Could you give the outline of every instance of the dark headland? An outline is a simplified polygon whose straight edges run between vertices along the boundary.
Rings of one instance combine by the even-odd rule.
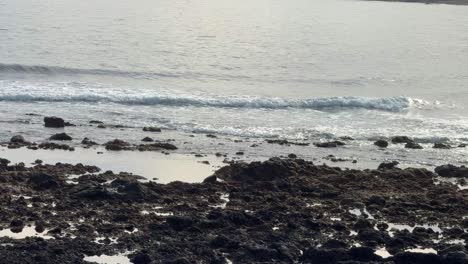
[[[394,2],[401,2],[414,3],[433,4],[439,4],[458,5],[468,5],[468,0],[376,0],[375,1]],[[370,1],[374,1],[375,0],[370,0]]]

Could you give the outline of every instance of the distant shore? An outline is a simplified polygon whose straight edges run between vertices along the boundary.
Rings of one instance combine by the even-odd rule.
[[[394,2],[401,2],[414,3],[433,4],[439,4],[458,5],[468,5],[468,0],[431,0],[427,1],[423,0],[369,0],[371,1],[375,1]]]

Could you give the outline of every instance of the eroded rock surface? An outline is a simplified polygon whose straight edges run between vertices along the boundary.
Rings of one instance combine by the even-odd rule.
[[[85,256],[102,255],[116,255],[126,251],[132,263],[228,263],[228,259],[234,263],[467,263],[466,248],[468,221],[465,217],[468,213],[467,192],[450,183],[433,183],[438,175],[425,169],[399,169],[393,164],[382,166],[381,170],[350,170],[318,165],[299,159],[285,159],[273,158],[263,162],[235,163],[221,169],[201,183],[192,184],[179,182],[164,184],[140,181],[140,177],[125,173],[99,172],[98,168],[92,166],[63,164],[48,165],[38,164],[32,167],[2,161],[0,168],[0,205],[2,209],[0,216],[0,227],[19,233],[33,227],[40,235],[22,239],[0,236],[0,253],[5,263],[82,263]],[[407,249],[433,249],[438,254],[411,252]],[[389,255],[384,257],[375,253],[384,248]]]

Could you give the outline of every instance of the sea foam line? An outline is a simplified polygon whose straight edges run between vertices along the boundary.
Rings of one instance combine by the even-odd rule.
[[[361,97],[333,97],[319,98],[299,99],[248,97],[204,97],[185,95],[149,95],[145,96],[133,95],[101,95],[97,94],[81,95],[40,95],[20,93],[21,94],[2,94],[0,91],[0,101],[17,102],[74,102],[97,103],[109,103],[135,105],[144,105],[149,106],[153,105],[176,106],[213,107],[238,108],[255,108],[278,109],[294,108],[311,109],[360,108],[365,109],[389,111],[401,111],[416,106],[429,105],[426,101],[404,97],[377,98]]]
[[[150,106],[154,105],[171,106],[215,107],[230,108],[254,108],[277,109],[295,108],[300,109],[341,109],[356,108],[397,112],[412,108],[425,108],[435,106],[435,104],[423,100],[402,96],[382,98],[355,96],[344,96],[328,97],[306,98],[302,99],[292,98],[248,96],[230,96],[183,93],[173,90],[129,88],[112,87],[93,84],[75,82],[53,83],[32,83],[17,81],[0,80],[0,101],[17,102],[63,102],[108,103],[132,105],[145,105]]]

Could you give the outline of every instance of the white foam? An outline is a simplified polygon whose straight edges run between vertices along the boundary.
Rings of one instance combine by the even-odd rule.
[[[241,108],[256,108],[279,109],[289,108],[320,109],[358,108],[388,111],[400,111],[414,107],[426,107],[434,104],[424,100],[401,96],[384,98],[364,97],[357,96],[310,98],[301,99],[270,97],[246,96],[224,96],[183,94],[172,91],[160,90],[140,90],[111,87],[102,87],[98,85],[92,85],[77,83],[46,83],[42,85],[13,81],[0,81],[0,101],[37,102],[71,102],[110,103],[134,105],[154,105],[177,106],[212,107]]]

